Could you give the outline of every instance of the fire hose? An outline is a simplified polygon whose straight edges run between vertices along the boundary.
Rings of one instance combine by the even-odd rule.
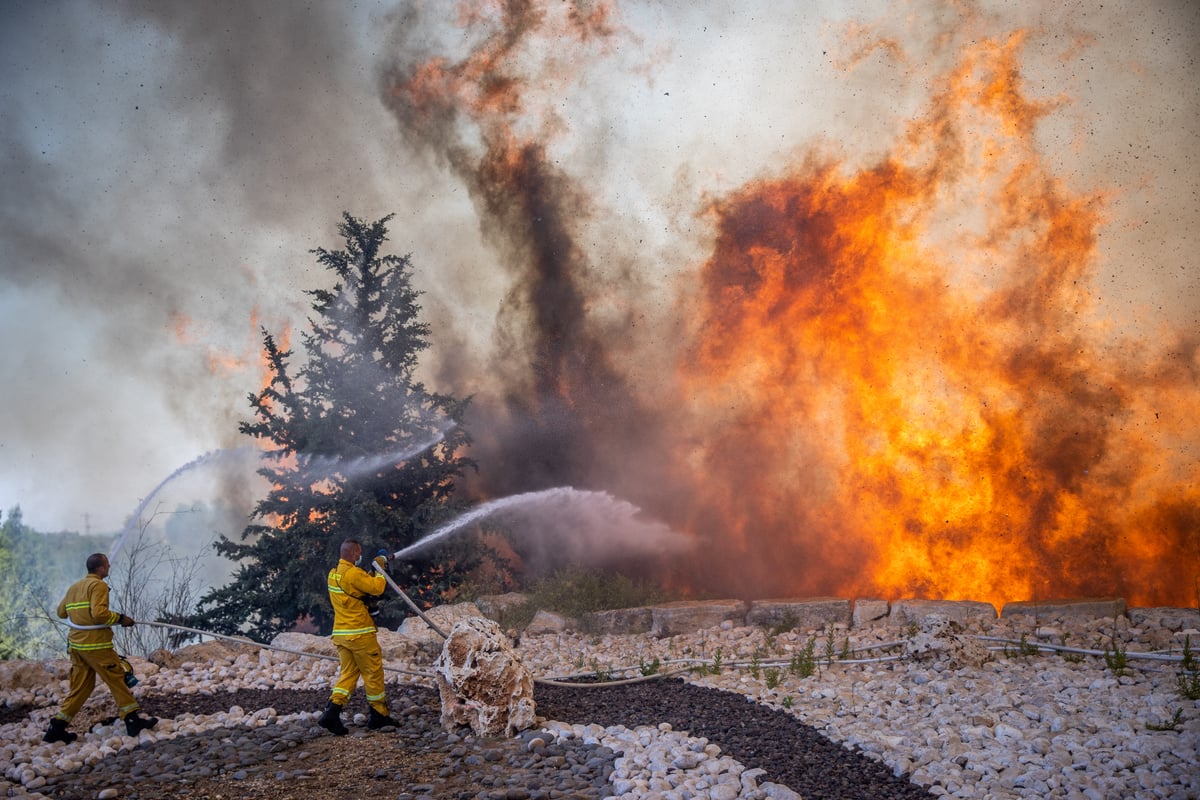
[[[402,591],[387,572],[378,565],[374,560],[369,563],[377,572],[383,576],[390,587],[395,590],[410,608],[436,633],[444,640],[449,636],[437,626],[409,597],[406,593]]]
[[[272,651],[286,653],[302,657],[339,662],[338,656],[297,650],[275,645],[261,643],[244,637],[221,634],[172,623],[157,621],[138,621],[134,624],[170,629],[227,641],[241,645],[248,645]],[[660,678],[669,677],[687,672],[695,668],[693,661],[693,666],[683,667],[673,670],[634,678],[597,682],[580,683],[550,678],[534,678],[535,683],[547,685],[580,688],[627,685]],[[430,673],[384,665],[383,671],[432,679],[437,677]],[[75,630],[95,630],[112,627],[108,625],[79,625],[66,620],[57,622]],[[442,633],[435,626],[434,631]],[[623,669],[635,669],[631,667]]]
[[[337,656],[296,650],[254,641],[248,638],[215,633],[177,624],[158,621],[143,621],[135,624],[176,630],[200,636],[207,636],[240,644],[246,644],[268,650],[317,659],[339,661]],[[627,685],[680,674],[688,671],[694,667],[687,667],[665,672],[618,680],[582,683],[535,677],[534,682],[546,685],[570,687],[591,687]],[[388,573],[372,561],[372,565],[385,579],[387,583],[430,628],[445,641],[449,635],[436,625],[394,581]],[[430,673],[385,666],[384,671],[433,679],[435,676]],[[79,625],[66,620],[61,623],[76,630],[94,630],[112,627],[111,625]]]
[[[703,659],[678,659],[666,663],[682,665],[668,670],[635,677],[603,681],[577,682],[571,678],[594,677],[595,673],[578,673],[557,678],[534,677],[535,683],[568,688],[592,688],[628,685],[688,673],[709,663]],[[143,621],[136,624],[175,630],[302,657],[335,661],[339,660],[336,656],[291,649],[276,645],[260,643],[247,638],[216,633],[173,623],[157,621]],[[1035,647],[1040,651],[1099,657],[1110,655],[1110,651],[1105,651],[1045,644],[1035,644],[994,636],[972,636],[976,640],[1004,645],[988,649],[995,651],[1009,651],[1009,646],[1024,647]],[[827,659],[815,658],[829,665],[850,666],[894,662],[906,658],[901,654],[858,659],[840,657]],[[1157,652],[1124,651],[1125,658],[1177,663],[1185,661],[1187,656]],[[764,659],[752,661],[733,661],[724,665],[729,668],[779,668],[791,666],[792,660]],[[862,647],[854,649],[850,654],[885,650],[905,644],[905,639]],[[446,636],[388,577],[389,584],[407,600],[434,631],[444,639]],[[432,679],[436,677],[428,672],[385,666],[384,671]],[[61,623],[76,630],[93,630],[112,627],[108,625],[82,626],[66,620]],[[642,669],[641,666],[614,667],[606,671],[619,673]]]
[[[582,683],[561,679],[534,677],[535,683],[574,688],[628,685],[690,672],[706,662],[698,659],[671,661],[685,665],[671,670],[622,679]],[[167,622],[151,621],[138,624],[177,630],[200,636],[206,636],[298,656],[337,661],[337,656],[302,651],[256,642],[247,638],[220,634]],[[991,636],[972,636],[976,640],[1003,646],[992,646],[991,650],[1008,650],[1009,646],[1036,648],[1038,652],[1057,652],[1085,656],[1109,656],[1110,652],[1096,650],[1014,640]],[[387,583],[422,620],[444,640],[449,637],[395,582],[376,562],[372,561],[371,566],[384,577]],[[1188,656],[1168,653],[1122,651],[1124,658],[1180,663]],[[891,655],[863,659],[827,658],[827,666],[881,663],[901,660],[904,655]],[[790,666],[791,661],[775,660],[760,660],[751,662],[730,662],[727,667],[765,668]],[[906,644],[905,639],[857,648],[848,654],[886,650]],[[430,673],[385,666],[385,671],[427,678],[435,678]],[[64,624],[78,630],[92,630],[106,628],[111,625],[80,626],[68,621]],[[624,672],[641,668],[629,666],[609,671]],[[565,678],[583,677],[587,674],[576,674]]]
[[[337,656],[302,651],[256,642],[247,638],[215,633],[177,624],[157,621],[144,621],[137,624],[176,630],[200,636],[207,636],[240,644],[246,644],[265,649],[299,656],[325,660],[340,661]],[[387,573],[372,561],[371,563],[384,577],[387,582],[416,614],[429,625],[432,630],[444,639],[448,638],[446,633],[439,628],[400,588]],[[429,673],[384,666],[385,671],[422,677],[433,678]],[[99,625],[83,626],[67,620],[62,623],[75,630],[95,630],[113,627],[110,625]]]

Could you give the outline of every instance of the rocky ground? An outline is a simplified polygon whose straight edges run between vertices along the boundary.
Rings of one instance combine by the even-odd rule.
[[[678,636],[556,634],[522,638],[518,650],[535,675],[604,678],[691,666],[685,679],[657,679],[613,688],[536,687],[540,725],[515,738],[486,739],[440,729],[437,694],[424,679],[397,674],[389,692],[400,729],[370,733],[359,722],[348,737],[332,737],[313,724],[337,667],[331,663],[241,646],[164,669],[137,661],[143,706],[163,720],[155,731],[133,740],[103,718],[112,712],[111,698],[100,688],[72,726],[87,733],[71,745],[42,745],[39,738],[63,688],[56,678],[40,688],[4,690],[0,719],[0,761],[8,765],[0,795],[63,798],[345,798],[348,789],[361,798],[680,798],[896,798],[942,796],[969,798],[1119,798],[1196,800],[1200,795],[1200,702],[1183,699],[1178,690],[1179,654],[1190,629],[1137,620],[1084,620],[1034,628],[1011,623],[969,624],[938,640],[938,625],[915,632],[880,626],[813,635],[734,625]],[[1107,645],[1126,655],[1171,650],[1176,661],[1129,658],[1123,670],[1102,656],[1033,652],[1032,644],[1065,641],[1084,647]],[[358,695],[349,712],[366,712]]]
[[[246,690],[211,696],[148,695],[144,705],[165,717],[221,714],[234,704],[252,717],[254,708],[273,709],[262,727],[225,727],[171,741],[146,742],[76,773],[66,773],[36,787],[43,796],[57,798],[94,797],[109,789],[122,798],[344,798],[348,783],[360,799],[427,795],[442,798],[602,797],[612,795],[612,750],[574,740],[573,747],[534,746],[540,728],[515,738],[479,739],[464,731],[451,736],[439,728],[437,693],[425,687],[391,686],[393,713],[403,725],[397,731],[370,732],[358,724],[346,738],[333,737],[313,726],[310,711],[324,705],[326,692],[314,690]],[[788,715],[751,702],[738,694],[703,688],[675,678],[604,689],[570,689],[546,685],[538,690],[540,710],[551,719],[581,724],[651,726],[659,736],[672,727],[709,740],[749,769],[763,768],[760,783],[776,782],[794,789],[804,798],[874,797],[916,800],[931,797],[925,790],[897,777],[879,763],[840,747]],[[366,712],[361,700],[350,705],[349,714]],[[280,721],[292,714],[303,717],[298,723]]]

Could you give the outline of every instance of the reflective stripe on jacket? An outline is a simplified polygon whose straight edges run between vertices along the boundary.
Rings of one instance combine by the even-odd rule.
[[[334,611],[333,636],[350,636],[372,633],[377,630],[367,609],[361,598],[366,595],[381,595],[386,587],[386,579],[378,573],[372,575],[342,558],[328,576],[328,591]]]
[[[112,626],[120,620],[121,614],[109,609],[109,587],[99,576],[91,573],[71,586],[57,608],[58,618],[69,619],[73,624],[86,626],[97,625]],[[113,631],[108,627],[92,630],[81,630],[71,629],[68,635],[68,648],[78,650],[100,650],[112,648]]]

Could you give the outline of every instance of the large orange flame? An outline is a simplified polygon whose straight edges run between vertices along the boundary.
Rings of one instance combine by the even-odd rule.
[[[719,237],[705,267],[699,345],[682,370],[687,395],[712,434],[691,457],[696,481],[727,492],[698,506],[691,525],[717,541],[716,550],[764,550],[800,567],[794,584],[743,565],[744,585],[857,594],[1005,600],[1119,592],[1141,603],[1182,603],[1199,569],[1196,549],[1197,495],[1200,473],[1194,462],[1181,473],[1152,464],[1147,455],[1169,451],[1170,426],[1152,421],[1168,415],[1177,427],[1200,411],[1194,384],[1152,381],[1153,370],[1120,357],[1092,313],[1087,292],[1104,198],[1074,194],[1053,176],[1033,144],[1034,122],[1052,106],[1030,102],[1023,94],[1015,64],[1023,36],[985,41],[966,55],[890,157],[870,169],[851,170],[831,157],[816,156],[777,179],[757,183],[711,203]],[[1184,368],[1196,370],[1194,346]]]

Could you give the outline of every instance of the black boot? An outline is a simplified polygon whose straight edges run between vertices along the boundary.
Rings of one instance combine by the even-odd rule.
[[[153,717],[141,718],[136,710],[129,713],[124,719],[128,736],[137,737],[142,730],[148,730],[153,728],[157,724],[158,719]]]
[[[58,742],[70,743],[76,740],[77,734],[67,731],[68,721],[60,718],[51,719],[49,727],[42,740],[47,743]]]
[[[369,730],[375,730],[387,727],[400,727],[399,723],[388,715],[381,714],[372,707],[369,710],[369,720],[367,726]]]
[[[319,719],[318,724],[336,736],[345,736],[349,731],[343,724],[340,718],[343,706],[330,701],[327,705],[325,711]]]

